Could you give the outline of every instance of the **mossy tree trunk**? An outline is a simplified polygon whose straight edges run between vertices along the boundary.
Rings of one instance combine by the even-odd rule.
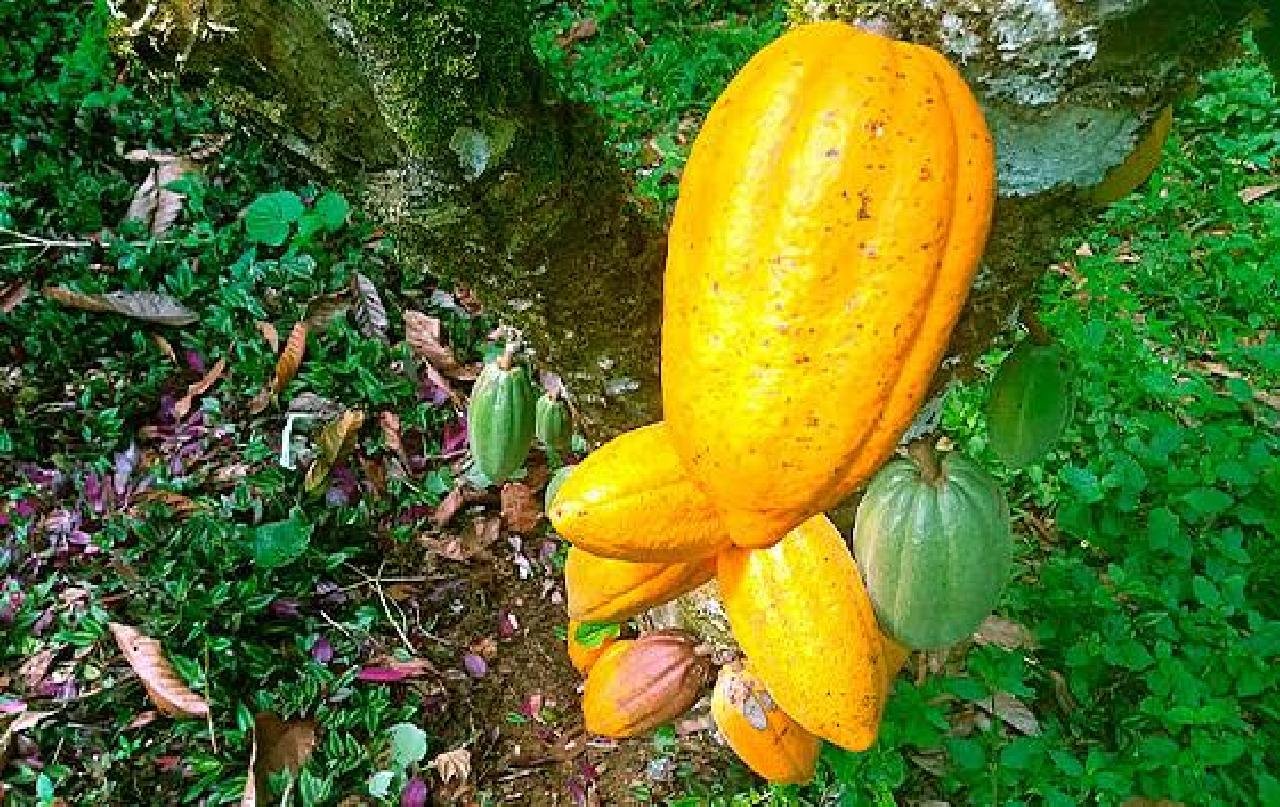
[[[564,375],[596,439],[658,418],[658,341],[664,228],[638,212],[594,113],[552,97],[529,45],[529,3],[520,0],[166,0],[152,26],[237,108],[249,113],[340,184],[360,190],[366,208],[395,226],[404,259],[469,287],[527,335],[540,362]],[[998,140],[1001,198],[987,259],[939,380],[964,372],[1013,316],[1069,228],[1083,219],[1096,199],[1089,190],[1125,159],[1158,114],[1202,69],[1229,49],[1254,0],[1110,0],[1086,4],[1070,0],[968,0],[944,4],[923,0],[791,0],[794,19],[838,17],[937,47],[959,63],[981,98]]]

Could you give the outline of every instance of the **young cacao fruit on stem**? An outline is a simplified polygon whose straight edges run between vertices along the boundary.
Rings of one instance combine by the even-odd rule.
[[[567,642],[568,654],[575,669],[581,674],[585,675],[604,652],[618,640],[618,625],[614,624],[598,625],[571,619],[568,625]],[[583,637],[584,627],[592,634],[590,643]]]
[[[558,393],[546,392],[537,399],[535,410],[535,431],[538,441],[544,446],[555,463],[562,463],[570,455],[572,438],[573,424],[572,413],[566,401]]]
[[[866,750],[875,740],[885,699],[886,675],[884,643],[859,571],[837,528],[821,514],[804,522],[771,547],[759,549],[728,548],[719,555],[717,575],[732,634],[752,663],[755,672],[779,706],[806,730],[851,751]]]
[[[1074,407],[1074,393],[1069,359],[1061,348],[1052,344],[1040,345],[1029,339],[1017,346],[1001,364],[992,382],[986,408],[986,419],[991,448],[1011,468],[1026,467],[1041,458],[1062,435],[1070,421]]]
[[[563,466],[554,472],[547,484],[544,495],[544,511],[550,514],[555,499],[561,486],[576,466]]]
[[[966,297],[987,238],[994,198],[994,156],[991,138],[976,100],[956,70],[937,52],[833,22],[798,26],[759,52],[735,77],[710,111],[685,168],[671,230],[663,300],[662,392],[668,430],[690,476],[720,507],[733,541],[740,546],[768,546],[811,515],[831,507],[868,478],[887,459],[923,401]]]
[[[468,408],[468,426],[471,451],[477,467],[491,483],[500,483],[508,478],[523,465],[532,445],[535,429],[535,391],[525,367],[514,363],[510,349],[493,362],[486,364],[474,385]]]
[[[603,445],[578,465],[559,490],[547,514],[557,532],[578,547],[596,556],[645,563],[677,563],[712,556],[730,540],[715,508],[702,491],[690,482],[669,438],[665,425],[658,423],[628,432]]]
[[[821,744],[820,739],[802,727],[778,707],[760,680],[744,662],[734,662],[721,668],[710,702],[711,714],[720,732],[737,755],[753,771],[773,784],[807,783],[814,774]]]
[[[710,660],[696,652],[697,638],[682,631],[669,630],[649,633],[634,640],[621,640],[609,647],[595,663],[587,677],[582,700],[586,728],[590,733],[617,738],[631,737],[653,729],[683,713],[696,702],[709,678],[711,669]]]
[[[875,476],[858,507],[854,532],[854,549],[882,629],[901,644],[918,649],[944,648],[970,635],[995,606],[1011,571],[1013,544],[1009,512],[1005,498],[994,479],[974,461],[954,452],[938,458],[926,441],[911,445],[912,459],[894,459]]]
[[[656,564],[636,563],[596,557],[574,546],[569,550],[564,569],[566,594],[570,617],[585,622],[621,622],[694,589],[710,580],[715,574],[715,558],[704,558],[686,563]]]

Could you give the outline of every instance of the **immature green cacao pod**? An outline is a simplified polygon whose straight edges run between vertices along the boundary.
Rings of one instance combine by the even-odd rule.
[[[986,417],[990,442],[993,450],[1007,466],[1014,468],[1024,467],[1040,459],[1062,435],[1068,425],[1074,409],[1074,394],[1070,364],[1063,350],[1055,345],[1039,345],[1029,340],[1019,345],[1002,363],[993,380],[986,408]]]
[[[571,450],[572,430],[573,426],[571,410],[568,405],[560,396],[544,393],[536,402],[536,435],[540,443],[552,453],[556,462],[562,462],[569,454]]]
[[[898,642],[912,649],[943,648],[970,635],[994,608],[1011,571],[1013,541],[1007,501],[993,478],[977,463],[955,452],[938,458],[927,444],[913,444],[910,449],[911,459],[893,459],[871,481],[858,507],[853,538],[854,551],[881,628]]]
[[[573,470],[575,466],[563,466],[555,471],[552,475],[546,487],[544,497],[544,511],[550,513],[556,495],[563,484]]]
[[[533,442],[535,430],[535,391],[525,367],[513,363],[509,354],[505,354],[496,361],[486,365],[474,385],[468,409],[468,426],[471,450],[477,467],[491,482],[498,483],[507,479],[524,464]]]

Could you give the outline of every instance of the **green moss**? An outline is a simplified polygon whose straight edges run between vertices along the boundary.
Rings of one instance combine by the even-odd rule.
[[[533,61],[528,44],[529,25],[526,4],[517,0],[492,0],[483,3],[455,0],[426,4],[409,0],[346,0],[346,10],[358,42],[373,61],[379,99],[391,126],[412,147],[421,148],[447,142],[454,128],[475,122],[468,118],[467,109],[511,109],[527,103],[532,95],[532,82],[519,79],[532,74],[525,68]]]

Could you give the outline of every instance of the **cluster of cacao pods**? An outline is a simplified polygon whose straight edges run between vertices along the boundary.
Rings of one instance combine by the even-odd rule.
[[[572,413],[557,383],[534,400],[537,392],[526,367],[516,360],[514,345],[508,345],[494,361],[486,363],[474,385],[468,407],[467,426],[471,452],[476,468],[490,484],[499,484],[508,479],[524,465],[535,440],[543,446],[552,467],[563,466],[570,453],[573,425]]]
[[[615,737],[643,732],[687,709],[712,671],[691,637],[665,631],[599,648],[574,647],[579,623],[620,622],[715,579],[744,662],[722,667],[712,695],[712,715],[731,746],[758,774],[777,782],[803,782],[812,775],[821,739],[855,751],[873,744],[893,678],[912,648],[956,642],[992,608],[1010,564],[1012,545],[1006,502],[989,476],[958,454],[939,459],[925,446],[883,468],[860,507],[854,554],[823,512],[868,481],[889,459],[928,391],[984,249],[994,201],[994,149],[981,112],[959,73],[938,53],[833,22],[796,27],[753,57],[712,107],[686,165],[671,231],[665,279],[662,366],[664,421],[614,438],[558,481],[547,511],[556,530],[572,543],[565,569],[572,656],[587,675],[583,705],[588,730]]]

